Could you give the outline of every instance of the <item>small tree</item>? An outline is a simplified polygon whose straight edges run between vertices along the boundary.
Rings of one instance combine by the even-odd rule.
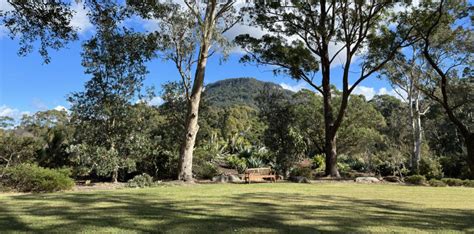
[[[120,23],[125,19],[126,13],[123,8],[110,2],[102,3],[93,2],[90,6],[91,11],[90,16],[92,23],[97,26],[97,35],[83,44],[84,49],[82,65],[86,68],[85,73],[93,76],[91,80],[86,83],[84,92],[73,93],[69,99],[72,104],[73,119],[77,126],[76,138],[78,139],[77,145],[70,149],[79,156],[78,161],[89,169],[95,170],[99,175],[112,175],[112,181],[117,182],[119,169],[133,170],[136,162],[143,154],[142,150],[149,139],[143,136],[141,129],[141,119],[133,109],[131,103],[138,95],[147,71],[144,63],[154,55],[155,38],[151,36],[146,37],[138,33],[120,28]]]

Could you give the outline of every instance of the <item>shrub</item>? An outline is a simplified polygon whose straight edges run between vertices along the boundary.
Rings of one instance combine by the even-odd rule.
[[[443,187],[447,186],[446,183],[445,184],[442,180],[434,179],[430,179],[428,182],[429,185],[435,187]]]
[[[325,169],[325,156],[321,154],[318,154],[312,158],[312,162],[314,169],[318,170],[319,171],[324,171]]]
[[[212,179],[215,175],[216,177],[219,173],[217,166],[215,164],[208,162],[201,162],[198,164],[194,165],[193,170],[193,171],[197,178],[204,179]]]
[[[257,168],[264,167],[265,165],[261,159],[253,156],[251,156],[251,157],[247,159],[247,167],[252,168]]]
[[[426,182],[426,177],[421,175],[413,175],[411,176],[407,176],[404,181],[407,183],[417,185],[424,185]]]
[[[463,180],[455,178],[443,178],[442,181],[449,186],[463,186],[464,182]]]
[[[341,155],[339,162],[343,164],[343,166],[346,166],[350,168],[346,169],[347,170],[351,169],[351,170],[363,172],[366,171],[367,167],[367,166],[363,159],[357,157],[345,155]]]
[[[313,178],[312,177],[312,171],[310,167],[302,166],[298,166],[294,168],[293,168],[290,173],[290,177],[299,177],[299,176],[308,178],[309,179]]]
[[[439,179],[439,178],[443,177],[442,167],[439,161],[439,160],[431,158],[425,157],[423,157],[420,162],[419,169],[420,167],[420,174],[425,175],[428,179],[435,178]]]
[[[135,176],[132,180],[131,178],[127,183],[127,187],[138,188],[150,187],[153,186],[153,178],[149,175],[145,173],[143,173],[143,174]]]
[[[4,177],[2,179],[3,184],[6,186],[21,192],[52,192],[71,189],[74,185],[74,181],[69,177],[71,173],[70,169],[49,169],[40,167],[36,165],[28,164],[22,164],[6,169]]]
[[[463,181],[463,186],[468,187],[474,187],[474,180],[469,180],[467,179]]]
[[[340,173],[343,173],[348,172],[352,169],[351,168],[347,163],[341,162],[337,162],[337,167]]]
[[[232,155],[226,158],[226,160],[228,165],[232,168],[237,170],[240,174],[244,173],[247,168],[247,164],[245,159],[241,158],[236,155]]]

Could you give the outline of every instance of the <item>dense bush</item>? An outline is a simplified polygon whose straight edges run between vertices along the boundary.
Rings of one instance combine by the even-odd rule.
[[[426,177],[422,175],[411,175],[413,176],[409,176],[405,177],[404,181],[407,183],[417,185],[424,185],[426,182]]]
[[[211,179],[219,174],[219,171],[216,165],[212,163],[208,162],[203,162],[203,161],[199,163],[194,165],[193,166],[193,171],[196,177],[200,179]]]
[[[443,182],[449,186],[463,186],[464,182],[463,180],[455,178],[445,178],[441,179]]]
[[[357,157],[353,157],[345,155],[341,155],[341,156],[338,161],[343,164],[344,167],[346,171],[350,168],[351,169],[355,171],[363,172],[367,170],[367,166],[363,159]]]
[[[312,172],[311,167],[305,166],[298,166],[294,168],[293,168],[290,173],[290,177],[305,177],[309,179],[313,178],[312,177]]]
[[[428,182],[429,185],[435,187],[443,187],[447,186],[446,183],[441,180],[435,179],[430,179]]]
[[[323,154],[319,154],[315,156],[312,159],[313,168],[319,171],[324,171],[325,169],[325,156]]]
[[[465,181],[464,179],[463,186],[468,187],[474,187],[474,180],[470,180],[466,179]]]
[[[51,192],[71,189],[74,185],[74,181],[69,177],[72,172],[68,169],[49,169],[40,167],[36,165],[28,164],[21,164],[16,166],[9,168],[4,171],[5,173],[2,179],[2,183],[6,186],[21,192]]]
[[[247,168],[247,163],[245,159],[243,158],[241,158],[236,155],[230,155],[232,156],[228,156],[226,159],[227,164],[232,168],[237,170],[240,174],[244,173]]]
[[[438,179],[442,177],[443,177],[442,166],[439,161],[439,160],[431,158],[425,157],[423,157],[420,162],[419,169],[420,169],[420,173],[421,175],[425,175],[428,179],[434,178]]]
[[[342,162],[337,162],[337,167],[339,171],[342,175],[342,173],[346,173],[350,171],[351,171],[351,166],[350,168],[349,164]]]
[[[138,188],[150,187],[153,186],[153,178],[149,175],[145,173],[143,173],[143,174],[135,176],[132,180],[131,178],[127,183],[127,187]]]

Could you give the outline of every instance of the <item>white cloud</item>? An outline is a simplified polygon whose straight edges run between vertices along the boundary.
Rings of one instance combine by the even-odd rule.
[[[388,95],[393,96],[401,100],[405,100],[407,93],[400,89],[393,90],[395,89],[390,89],[390,90],[384,87],[381,88],[377,90],[371,87],[369,87],[360,85],[356,87],[352,93],[353,94],[359,95],[363,95],[365,96],[367,100],[371,100],[375,95]]]
[[[70,25],[78,29],[78,32],[81,34],[86,32],[92,29],[94,27],[93,26],[90,22],[87,14],[88,12],[87,8],[85,8],[82,2],[83,1],[74,1],[72,5],[72,10],[76,11],[75,12],[72,19],[70,23]]]
[[[155,106],[159,106],[163,104],[164,102],[164,100],[160,97],[155,97],[151,99],[148,103],[148,105]]]
[[[136,103],[145,103],[150,106],[159,106],[163,104],[164,102],[164,101],[161,97],[155,96],[157,97],[153,97],[151,100],[141,99],[137,100]]]
[[[308,88],[306,84],[307,83],[300,82],[302,83],[299,83],[295,85],[291,85],[284,83],[280,83],[280,86],[285,89],[295,92],[297,92],[301,90],[302,89],[306,88],[306,89]]]
[[[5,105],[1,105],[3,106],[0,106],[0,116],[5,116],[13,118],[17,123],[21,118],[24,115],[28,115],[31,113],[27,111],[21,111],[18,109],[9,107]]]
[[[352,94],[360,95],[364,95],[368,101],[369,100],[371,99],[375,96],[376,92],[374,89],[374,88],[363,86],[358,85],[353,91]]]
[[[52,109],[59,111],[64,111],[69,112],[69,110],[65,107],[61,105],[59,105],[55,107]]]

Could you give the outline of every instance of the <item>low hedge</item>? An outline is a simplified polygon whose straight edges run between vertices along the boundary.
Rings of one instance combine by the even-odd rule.
[[[443,187],[447,186],[447,184],[441,180],[433,179],[432,179],[428,181],[428,183],[430,186],[437,187]]]
[[[444,181],[443,182],[449,186],[462,186],[464,183],[464,181],[460,179],[454,178],[444,178],[440,180]]]
[[[32,192],[36,193],[43,192],[53,192],[71,189],[74,185],[74,181],[69,177],[72,172],[68,169],[52,169],[44,168],[31,164],[21,164],[16,166],[4,169],[4,175],[1,182],[3,186],[22,192]]]
[[[467,180],[467,179],[463,181],[463,186],[468,187],[474,187],[474,180]]]
[[[425,185],[426,183],[426,177],[422,175],[411,175],[413,176],[409,176],[405,177],[404,181],[409,184],[418,185]]]

